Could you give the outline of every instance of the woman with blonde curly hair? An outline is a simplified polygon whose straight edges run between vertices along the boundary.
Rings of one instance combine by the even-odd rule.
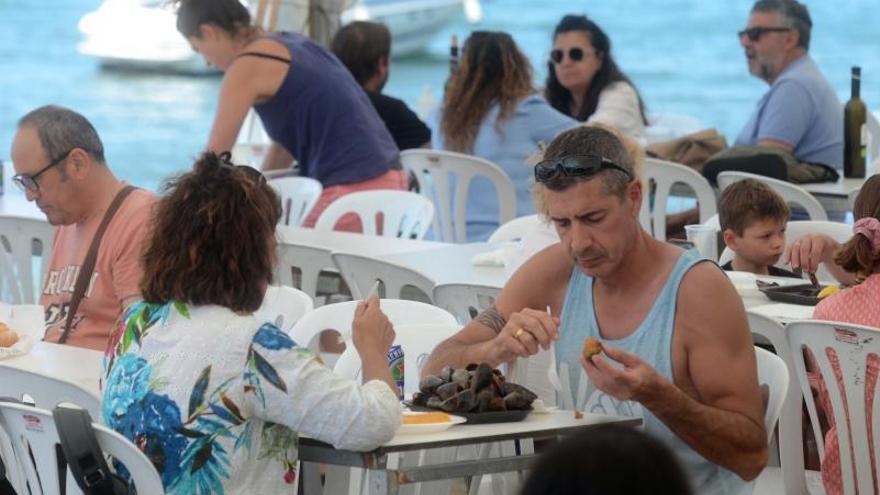
[[[531,170],[526,163],[527,158],[537,152],[541,142],[550,142],[559,132],[578,125],[577,121],[553,109],[535,90],[532,79],[533,74],[531,65],[509,34],[501,32],[475,31],[465,42],[460,64],[448,82],[441,110],[432,123],[432,144],[434,148],[470,154],[486,159],[500,166],[514,182],[517,195],[517,216],[532,214],[534,210],[529,190]],[[498,227],[498,196],[488,179],[478,177],[471,183],[468,196],[467,235],[469,241],[484,240]]]

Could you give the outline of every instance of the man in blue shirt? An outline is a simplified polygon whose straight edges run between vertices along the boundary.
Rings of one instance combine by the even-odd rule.
[[[791,153],[801,162],[820,163],[841,170],[843,155],[843,107],[835,92],[808,53],[812,23],[807,7],[795,0],[759,0],[753,5],[746,29],[739,33],[751,74],[769,83],[771,87],[759,101],[756,109],[735,141],[735,145],[758,145],[776,147]]]

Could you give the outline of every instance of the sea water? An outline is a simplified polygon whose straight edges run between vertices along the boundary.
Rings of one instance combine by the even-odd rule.
[[[553,27],[565,13],[587,13],[609,33],[617,61],[639,88],[649,111],[691,114],[733,140],[767,85],[749,74],[736,32],[745,26],[752,2],[740,0],[614,0],[606,1],[534,0],[483,0],[483,22],[473,26],[462,19],[440,32],[423,54],[393,61],[390,79],[384,91],[417,107],[426,90],[437,100],[442,100],[442,85],[448,74],[448,42],[453,33],[463,40],[474,29],[509,31],[535,67],[535,86],[543,86]],[[83,113],[93,122],[104,141],[108,162],[119,177],[141,186],[156,190],[163,178],[187,169],[206,143],[216,107],[220,78],[132,74],[101,70],[97,62],[75,51],[80,38],[76,25],[80,18],[100,5],[100,0],[0,0],[0,158],[7,158],[17,119],[36,106],[52,103],[66,105]],[[850,66],[861,65],[863,72],[862,97],[872,111],[880,108],[880,5],[877,0],[808,0],[814,23],[810,52],[844,101],[848,98]]]

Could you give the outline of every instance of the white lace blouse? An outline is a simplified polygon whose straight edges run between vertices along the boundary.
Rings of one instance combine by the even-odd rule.
[[[638,97],[634,88],[629,84],[623,81],[618,81],[608,86],[600,93],[596,111],[587,119],[587,123],[600,123],[608,125],[633,138],[640,139],[645,136],[645,127],[640,110]]]
[[[141,302],[129,307],[104,360],[103,419],[109,426],[133,441],[154,463],[169,494],[215,493],[238,494],[292,492],[296,479],[298,434],[304,434],[344,449],[370,450],[392,439],[402,419],[396,394],[383,382],[374,380],[362,385],[335,375],[315,358],[311,351],[294,343],[287,334],[253,316],[242,316],[220,306],[190,306],[176,302],[160,306]]]

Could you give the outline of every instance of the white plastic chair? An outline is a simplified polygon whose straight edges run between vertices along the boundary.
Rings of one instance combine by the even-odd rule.
[[[855,200],[859,193],[861,188],[855,188],[848,192],[848,205],[851,211],[853,211],[854,210]],[[877,140],[880,141],[880,139]]]
[[[404,355],[404,395],[409,396],[419,390],[420,375],[423,363],[436,346],[456,333],[460,327],[456,324],[417,324],[395,326],[396,336],[394,343],[400,346]],[[361,360],[354,346],[349,345],[339,359],[334,368],[335,373],[352,379],[361,380]],[[408,457],[404,462],[409,463],[414,461],[420,466],[429,463],[428,459],[438,461],[455,455],[455,449],[437,449],[429,451],[419,451],[417,460]],[[416,485],[413,489],[416,494],[426,493],[448,493],[449,481],[441,482],[425,483]],[[359,479],[356,474],[352,479]]]
[[[516,218],[501,225],[496,230],[488,239],[488,243],[498,243],[521,240],[525,234],[532,232],[539,228],[542,222],[541,217],[537,214],[525,216]]]
[[[291,338],[299,345],[318,351],[318,343],[316,338],[323,330],[333,329],[339,332],[343,341],[351,339],[351,326],[358,301],[347,301],[339,303],[328,304],[317,308],[300,318],[290,331]],[[453,315],[442,309],[432,305],[415,301],[392,299],[381,299],[380,307],[394,326],[410,324],[437,324],[456,325],[457,321]]]
[[[315,308],[312,298],[304,292],[289,286],[269,286],[264,297],[263,303],[259,309],[255,312],[255,316],[262,321],[272,322],[281,330],[288,332],[302,316]]]
[[[418,182],[421,194],[429,198],[437,208],[433,226],[434,235],[439,240],[447,242],[467,242],[466,225],[467,201],[470,182],[477,176],[485,177],[492,181],[497,193],[499,208],[499,226],[516,217],[516,190],[510,178],[499,166],[487,160],[470,155],[448,151],[419,149],[401,151],[400,158],[404,169],[414,174]]]
[[[766,316],[746,311],[754,341],[772,344],[776,353],[776,357],[784,362],[788,373],[788,385],[780,405],[776,403],[773,409],[781,406],[781,415],[777,412],[778,420],[777,424],[780,467],[767,466],[755,481],[754,490],[755,495],[775,495],[781,493],[806,495],[812,492],[810,488],[821,487],[821,479],[818,471],[805,471],[802,436],[802,400],[791,348],[787,339],[785,327],[781,323]],[[771,395],[765,416],[766,427],[774,398],[771,388]],[[759,359],[759,378],[762,383],[761,363]],[[772,435],[772,428],[767,427],[768,435]]]
[[[715,193],[708,181],[699,173],[689,167],[679,164],[653,158],[645,158],[643,179],[647,185],[652,179],[656,184],[655,194],[653,204],[653,211],[648,210],[650,206],[646,196],[642,203],[641,220],[649,219],[645,227],[657,240],[666,241],[666,232],[667,203],[674,185],[681,183],[689,187],[696,194],[699,210],[700,222],[704,222],[717,212]]]
[[[449,284],[439,284],[434,287],[433,296],[435,305],[442,308],[455,315],[460,324],[465,325],[481,312],[491,306],[502,288],[475,284],[455,283]]]
[[[84,388],[74,383],[50,376],[9,366],[0,366],[0,397],[10,397],[21,401],[26,394],[36,407],[50,409],[62,403],[75,405],[87,410],[94,420],[99,420],[101,416],[101,410],[100,399]]]
[[[772,438],[774,430],[781,414],[785,397],[789,387],[789,373],[786,364],[782,358],[770,352],[759,347],[755,347],[758,372],[758,380],[760,385],[766,385],[769,390],[768,402],[766,407],[764,421],[768,436],[768,440]]]
[[[731,184],[738,181],[749,178],[757,180],[766,184],[779,194],[788,203],[797,205],[805,209],[811,221],[828,220],[827,213],[819,201],[807,191],[798,185],[788,182],[772,178],[750,173],[735,171],[726,171],[719,173],[717,179],[720,191],[722,191]]]
[[[880,329],[835,322],[811,320],[791,322],[787,328],[788,339],[793,350],[794,363],[811,422],[815,425],[818,421],[813,395],[807,377],[803,349],[808,349],[816,359],[822,379],[826,383],[832,410],[825,413],[833,418],[836,426],[841,470],[842,492],[848,495],[857,493],[866,494],[875,493],[873,483],[878,482],[880,474],[872,469],[869,452],[873,451],[880,462],[880,441],[877,437],[877,427],[880,423],[880,387],[875,383],[871,417],[867,417],[866,388],[868,357],[876,359],[880,356]],[[842,390],[838,385],[828,354],[829,349],[837,355],[842,381]],[[824,439],[819,431],[815,431],[816,440],[821,460],[825,458]],[[870,444],[867,427],[874,424],[874,445]]]
[[[277,253],[278,258],[275,269],[275,281],[281,285],[297,288],[309,296],[315,301],[319,301],[318,294],[318,282],[322,271],[336,271],[329,250],[295,243],[290,241],[296,235],[280,235],[285,241],[278,244]],[[279,231],[285,228],[280,226]]]
[[[55,233],[55,227],[43,220],[22,217],[0,216],[0,296],[8,286],[12,304],[32,304],[39,300],[40,285],[45,274],[51,254]],[[34,255],[41,257],[39,273],[34,274]]]
[[[789,221],[786,226],[786,244],[785,249],[787,250],[789,245],[797,239],[807,234],[825,234],[839,243],[843,243],[849,240],[853,235],[851,226],[840,222],[822,221]],[[831,281],[835,280],[834,278],[824,265],[820,265],[817,271],[817,278],[822,281]],[[725,247],[719,259],[719,265],[725,264],[733,258],[734,254],[729,248]],[[785,265],[782,256],[775,266],[782,268],[790,268]]]
[[[391,190],[371,190],[356,192],[344,195],[332,202],[321,214],[315,224],[315,230],[333,230],[338,220],[346,214],[353,213],[360,218],[364,234],[379,235],[390,237],[417,239],[423,238],[431,224],[434,214],[434,207],[430,200],[418,194],[405,191]],[[383,213],[382,225],[377,224],[377,213]]]
[[[434,282],[415,270],[404,266],[370,257],[347,253],[333,252],[331,256],[343,279],[351,290],[354,297],[358,299],[369,296],[369,292],[376,281],[380,281],[384,287],[384,291],[380,288],[379,297],[398,299],[407,299],[430,303],[434,286]]]
[[[321,183],[314,179],[307,177],[283,177],[269,180],[268,184],[272,186],[279,195],[282,203],[283,213],[280,224],[291,226],[300,226],[318,200],[323,190]]]
[[[4,453],[4,459],[14,457],[17,469],[23,474],[32,495],[62,495],[61,482],[59,478],[58,461],[56,447],[60,442],[52,413],[48,410],[14,403],[0,402],[0,428],[8,432],[11,439],[12,453]],[[165,494],[160,476],[151,462],[136,446],[121,435],[97,423],[93,423],[96,439],[102,451],[114,458],[126,467],[138,493],[149,494]],[[66,494],[82,494],[67,470]]]

